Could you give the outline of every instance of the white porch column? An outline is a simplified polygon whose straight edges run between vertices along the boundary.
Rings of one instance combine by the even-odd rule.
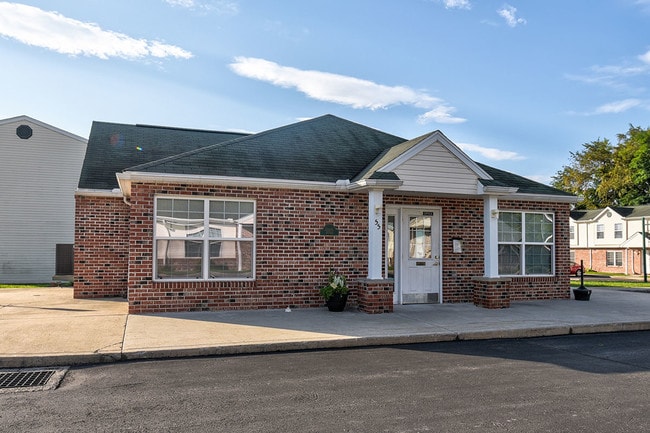
[[[498,200],[496,196],[487,196],[484,200],[484,277],[491,278],[499,277],[498,268],[498,219],[499,215],[498,206]]]
[[[368,193],[368,279],[382,279],[382,246],[383,224],[383,190],[379,189],[371,189]]]

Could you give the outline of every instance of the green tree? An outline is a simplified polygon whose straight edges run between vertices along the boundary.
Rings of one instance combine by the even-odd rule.
[[[650,203],[650,129],[644,129],[630,125],[627,133],[617,135],[618,143],[614,147],[607,139],[594,141],[583,145],[583,150],[571,154],[571,160],[569,165],[564,167],[553,178],[552,186],[583,197],[582,201],[578,204],[578,208],[599,208],[618,205],[622,206],[646,204]]]
[[[583,144],[583,150],[570,153],[570,163],[557,173],[552,179],[552,186],[582,197],[582,201],[578,203],[578,208],[600,208],[603,203],[599,194],[599,189],[604,175],[612,169],[613,163],[614,148],[606,138]]]

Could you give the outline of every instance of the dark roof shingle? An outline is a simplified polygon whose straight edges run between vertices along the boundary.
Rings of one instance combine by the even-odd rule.
[[[92,126],[78,186],[83,189],[111,189],[119,187],[115,174],[131,166],[157,160],[191,150],[241,137],[248,134],[228,132],[199,130],[143,125],[130,125],[95,121]]]

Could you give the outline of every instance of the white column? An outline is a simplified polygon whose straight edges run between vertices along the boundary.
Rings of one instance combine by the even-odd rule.
[[[498,219],[499,215],[498,206],[498,200],[496,196],[487,196],[484,200],[484,277],[493,278],[499,276],[498,269]]]
[[[382,245],[383,223],[383,190],[370,190],[368,193],[368,279],[382,279]]]

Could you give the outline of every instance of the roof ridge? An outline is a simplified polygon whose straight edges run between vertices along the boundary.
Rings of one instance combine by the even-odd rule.
[[[395,137],[403,140],[403,138],[379,130],[375,128],[370,127],[330,114],[326,114],[320,116],[300,121],[255,133],[223,142],[207,146],[146,163],[126,168],[122,171],[135,171],[154,167],[158,165],[170,162],[190,156],[209,151],[217,148],[229,146],[275,133],[301,127],[307,124],[328,119],[335,119],[340,122],[344,122],[353,125],[378,132],[385,135]]]

